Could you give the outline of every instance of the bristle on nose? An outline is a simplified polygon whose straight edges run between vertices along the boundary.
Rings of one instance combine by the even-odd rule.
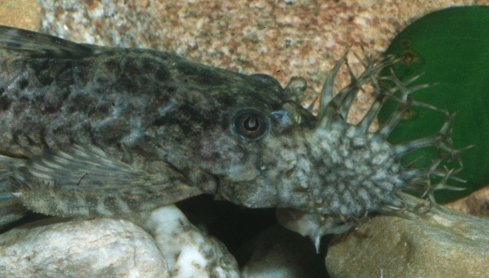
[[[348,61],[348,50],[336,64],[329,74],[322,89],[320,97],[320,105],[317,117],[317,129],[327,129],[332,128],[332,124],[340,122],[347,126],[353,126],[356,136],[367,136],[369,128],[375,120],[379,112],[387,100],[393,100],[399,105],[383,125],[373,135],[381,142],[385,142],[389,136],[406,114],[413,107],[421,107],[440,112],[446,116],[445,122],[438,132],[434,135],[414,140],[397,145],[391,145],[393,160],[400,161],[403,156],[413,151],[433,146],[442,155],[440,162],[435,162],[427,169],[415,169],[405,165],[401,175],[404,185],[399,187],[400,191],[408,191],[418,188],[433,200],[433,191],[441,189],[457,189],[452,186],[447,185],[449,180],[462,181],[454,176],[461,169],[461,163],[458,155],[463,149],[458,150],[453,147],[453,143],[451,139],[452,125],[455,114],[411,98],[414,93],[432,86],[434,84],[426,84],[416,85],[412,84],[421,76],[415,76],[407,80],[400,80],[396,75],[391,67],[399,61],[391,57],[380,60],[364,55],[367,59],[358,59],[366,62],[362,64],[365,68],[361,74],[355,75]],[[346,118],[359,91],[366,88],[371,89],[374,95],[374,100],[368,111],[356,125],[348,124]],[[334,82],[340,70],[344,65],[350,76],[350,84],[342,89],[334,95]],[[457,162],[460,167],[453,169],[442,169],[443,161]],[[385,206],[398,206],[400,199],[387,201]],[[384,75],[386,68],[390,74]]]
[[[348,50],[336,64],[327,77],[320,95],[320,105],[316,120],[315,129],[310,133],[300,134],[307,140],[311,155],[318,163],[318,185],[311,192],[312,197],[320,202],[310,202],[309,212],[334,218],[335,223],[357,223],[372,212],[389,213],[407,216],[428,211],[435,202],[434,192],[441,189],[458,190],[450,185],[453,181],[464,182],[455,176],[463,167],[459,154],[467,148],[455,149],[451,137],[454,114],[429,104],[417,101],[412,98],[412,94],[433,85],[432,84],[413,85],[419,76],[414,77],[406,81],[399,79],[390,67],[399,61],[391,57],[379,60],[366,56],[357,60],[367,61],[363,63],[364,71],[356,76],[347,59]],[[438,132],[430,136],[398,144],[392,144],[387,139],[405,116],[414,107],[421,107],[439,112],[445,116],[445,121]],[[371,107],[358,123],[352,124],[347,121],[348,114],[360,90],[372,90],[374,98]],[[438,155],[427,168],[418,168],[418,160],[414,160],[409,163],[404,163],[404,155],[423,148],[434,148]],[[394,101],[398,106],[383,125],[377,131],[369,132],[370,127],[387,100]],[[344,65],[350,76],[350,83],[334,95],[334,82],[340,70]],[[321,235],[334,233],[334,227],[318,228],[322,225],[313,225],[310,230],[316,245]],[[415,197],[414,192],[424,198]]]
[[[375,92],[381,95],[380,87],[376,84],[379,75],[382,70],[393,63],[393,59],[387,58],[380,61],[366,55],[367,62],[364,65],[365,69],[359,76],[355,75],[348,61],[347,55],[348,56],[349,51],[348,49],[339,61],[335,65],[328,75],[321,91],[319,113],[318,111],[319,126],[324,127],[340,118],[345,121],[353,103],[356,98],[358,93],[365,85],[370,84],[379,89]],[[344,64],[350,76],[350,84],[342,89],[336,94],[334,94],[334,82],[338,73]],[[382,106],[382,98],[378,98],[381,103],[376,103],[375,106],[374,111]],[[377,113],[371,113],[374,114],[368,118],[374,118]]]

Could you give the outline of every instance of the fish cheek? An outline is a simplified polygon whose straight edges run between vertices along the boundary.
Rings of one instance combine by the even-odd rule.
[[[243,152],[241,157],[226,161],[223,165],[223,172],[217,194],[224,199],[236,204],[252,208],[275,207],[278,203],[278,198],[277,187],[270,183],[267,173],[267,169],[260,169],[263,164],[262,157],[262,145],[258,142],[247,142],[239,145]]]
[[[229,172],[229,168],[231,168],[235,165],[243,161],[246,156],[245,150],[234,140],[228,136],[224,135],[219,135],[207,134],[200,140],[194,152],[200,161],[204,168],[208,168],[213,174],[221,175]]]

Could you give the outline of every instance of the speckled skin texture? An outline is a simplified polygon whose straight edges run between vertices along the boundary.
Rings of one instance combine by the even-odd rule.
[[[386,128],[370,135],[367,130],[386,95],[380,91],[371,111],[357,126],[346,123],[346,116],[360,86],[375,76],[384,66],[371,63],[363,74],[334,98],[331,85],[342,61],[334,69],[323,90],[319,115],[315,116],[298,104],[296,93],[300,91],[294,83],[284,89],[273,78],[263,75],[245,75],[193,63],[175,55],[151,50],[108,48],[77,44],[43,35],[2,27],[0,34],[0,66],[2,73],[0,80],[0,182],[5,197],[9,193],[29,209],[49,215],[111,215],[151,209],[203,193],[210,194],[247,207],[281,207],[298,209],[308,213],[329,214],[341,219],[357,218],[387,206],[401,206],[394,194],[427,173],[406,171],[399,162],[403,153],[417,147],[438,144],[438,137],[400,146],[392,146],[384,140],[399,118],[397,113]],[[404,103],[412,91],[402,91]]]

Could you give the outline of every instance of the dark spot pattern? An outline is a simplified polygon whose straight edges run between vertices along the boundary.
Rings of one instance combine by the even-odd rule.
[[[145,161],[161,161],[162,157],[170,159],[169,164],[174,169],[193,169],[188,165],[194,158],[188,156],[200,142],[201,138],[208,135],[217,136],[229,128],[228,116],[236,106],[254,106],[255,97],[259,92],[265,99],[267,94],[257,87],[264,88],[267,83],[251,79],[246,76],[190,62],[171,54],[148,50],[107,48],[100,48],[92,53],[84,52],[78,55],[69,50],[49,51],[42,48],[33,55],[13,60],[0,60],[0,69],[7,74],[0,76],[0,88],[13,88],[0,96],[0,130],[7,131],[0,135],[1,152],[17,151],[21,146],[27,153],[36,148],[41,151],[46,148],[54,150],[65,149],[73,144],[82,145],[90,144],[115,153],[120,160],[118,153],[123,148],[134,157],[138,167],[143,167]],[[95,206],[116,207],[119,200],[107,197],[110,193],[105,196],[92,195],[79,206],[89,205],[90,214],[96,214]],[[160,189],[153,192],[144,192],[120,197],[120,201],[126,202],[131,210],[136,210],[145,202],[148,195],[159,195]],[[225,151],[209,149],[209,153],[213,160],[227,159]],[[213,148],[212,143],[207,143],[205,148]],[[15,118],[15,128],[10,127]],[[267,102],[260,107],[268,107]],[[81,199],[73,201],[82,203]],[[208,142],[213,142],[211,137]]]
[[[0,112],[3,111],[4,111],[8,110],[11,104],[11,101],[5,96],[0,96]]]
[[[113,210],[117,208],[117,202],[115,197],[111,195],[109,195],[103,198],[103,203],[107,209],[108,208],[109,210]]]
[[[22,79],[19,81],[19,85],[18,85],[20,90],[24,90],[29,84],[29,81],[26,79]]]
[[[177,64],[177,69],[183,74],[188,76],[189,79],[196,83],[200,85],[209,86],[218,86],[226,84],[229,80],[225,75],[218,73],[220,72],[216,69],[205,66],[185,61],[183,61]]]

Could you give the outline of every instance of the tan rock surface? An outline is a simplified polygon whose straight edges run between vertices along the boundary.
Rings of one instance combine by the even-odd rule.
[[[482,217],[489,217],[489,187],[487,186],[474,192],[468,196],[464,198],[457,200],[446,205],[446,206],[460,211],[469,214]]]
[[[0,0],[0,24],[15,27],[37,31],[39,30],[41,21],[41,7],[36,0]]]
[[[388,216],[375,217],[348,234],[339,238],[330,245],[326,259],[326,265],[332,277],[428,277],[433,278],[440,277],[487,277],[489,261],[489,220],[462,214],[453,210],[442,208],[438,208],[424,217],[414,216],[410,219]]]

